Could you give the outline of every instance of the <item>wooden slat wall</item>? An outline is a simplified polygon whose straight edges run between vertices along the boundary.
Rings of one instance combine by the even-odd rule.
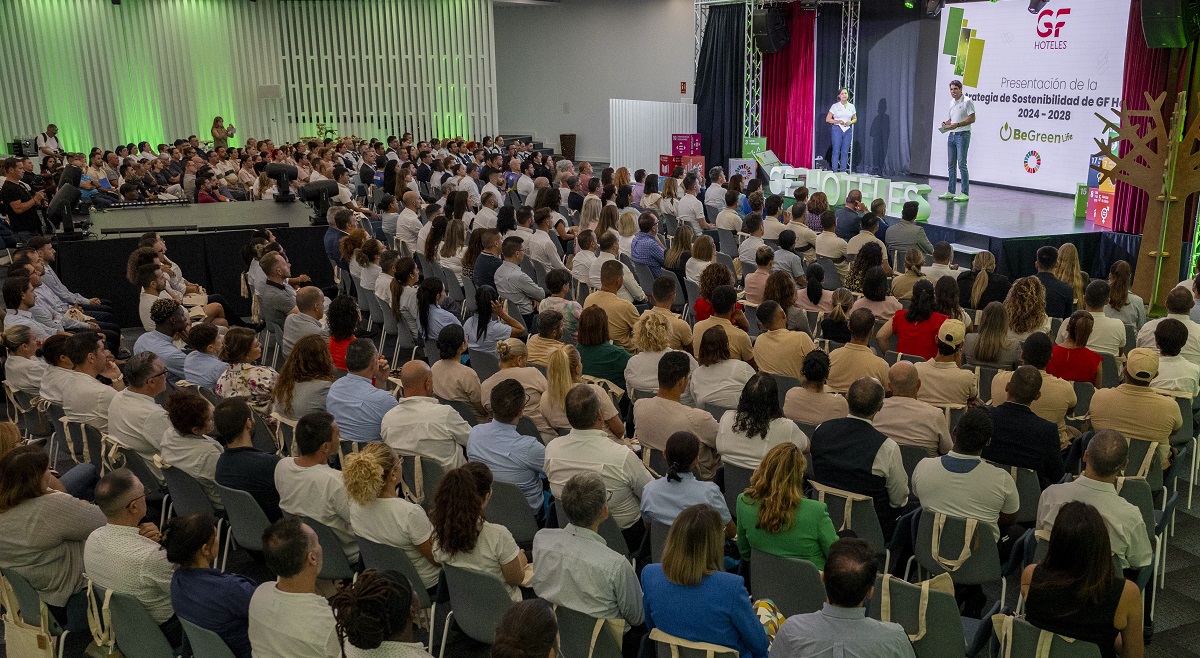
[[[3,0],[0,4],[0,40],[7,54],[0,68],[0,153],[14,138],[34,136],[52,122],[58,124],[65,147],[73,151],[145,140],[155,144],[194,134],[208,140],[212,118],[219,114],[239,128],[235,144],[248,137],[290,140],[313,134],[318,121],[335,126],[341,135],[376,137],[411,132],[418,136],[480,138],[497,132],[493,23],[491,0],[123,0],[119,7],[106,0]],[[259,85],[282,85],[282,99],[258,99]]]

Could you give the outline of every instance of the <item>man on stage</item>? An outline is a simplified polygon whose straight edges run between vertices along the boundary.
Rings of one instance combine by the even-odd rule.
[[[969,200],[968,191],[969,180],[967,161],[972,125],[976,119],[974,102],[963,93],[961,80],[953,80],[950,84],[950,92],[954,101],[949,110],[949,119],[940,124],[943,132],[948,132],[948,163],[949,175],[948,192],[939,195],[939,199],[965,202]],[[956,166],[962,177],[962,194],[956,194]]]

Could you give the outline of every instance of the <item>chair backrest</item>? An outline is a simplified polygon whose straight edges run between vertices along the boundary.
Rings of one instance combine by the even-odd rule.
[[[718,251],[732,257],[737,257],[739,253],[738,244],[735,234],[731,230],[723,229],[717,229],[718,237]]]
[[[836,265],[830,258],[818,256],[815,260],[815,263],[820,265],[824,271],[824,278],[822,287],[827,290],[835,290],[842,287],[842,278]]]
[[[716,262],[726,267],[735,278],[736,280],[736,271],[734,266],[733,257],[723,252],[717,252],[715,255]],[[734,255],[736,256],[736,251]]]
[[[104,453],[103,436],[97,428],[82,422],[69,420],[61,418],[63,435],[73,459],[81,463],[92,463],[99,471],[104,472]]]
[[[157,624],[140,601],[131,596],[112,591],[109,606],[113,631],[115,635],[117,647],[126,658],[161,658],[177,654]]]
[[[229,648],[221,637],[212,631],[200,627],[180,617],[183,629],[186,635],[194,656],[198,658],[235,658],[234,654]]]
[[[752,339],[757,338],[761,333],[761,327],[756,314],[756,307],[744,302],[743,301],[744,311],[744,317],[746,318],[748,326],[748,336]]]
[[[821,610],[826,600],[826,592],[817,567],[807,560],[782,557],[752,549],[750,561],[750,587],[754,600],[771,599],[785,617],[814,612]]]
[[[661,562],[663,552],[665,549],[666,540],[670,529],[670,525],[656,521],[651,521],[650,533],[652,561],[656,563]]]
[[[916,466],[921,460],[931,456],[927,450],[919,446],[900,444],[899,446],[904,468],[909,477],[910,483],[910,492],[911,490],[911,480],[912,474]]]
[[[817,500],[826,503],[830,519],[837,530],[852,530],[859,537],[870,543],[878,554],[884,554],[887,549],[887,540],[884,535],[871,497],[829,487],[810,479],[810,483],[815,491]]]
[[[1023,619],[1009,616],[1004,621],[1002,632],[998,635],[1000,642],[1000,651],[998,655],[1007,657],[1028,656],[1045,656],[1049,658],[1098,658],[1102,655],[1097,645],[1079,640],[1075,640],[1037,628]],[[1039,649],[1044,646],[1048,647],[1047,653],[1040,653]]]
[[[485,518],[490,522],[504,526],[508,529],[517,543],[521,545],[531,544],[538,528],[531,509],[524,494],[519,487],[511,483],[494,481],[492,487],[492,496],[485,510]]]
[[[469,425],[474,426],[478,424],[478,420],[475,409],[467,402],[460,400],[449,400],[441,399],[440,402],[453,408]]]
[[[500,370],[500,365],[497,357],[491,353],[473,349],[469,350],[471,368],[472,367],[478,375],[481,382],[486,380]]]
[[[656,654],[658,658],[736,658],[740,655],[737,649],[706,643],[689,641],[666,633],[659,628],[655,628],[650,632],[648,639],[656,644]]]
[[[726,412],[732,410],[715,404],[705,403],[701,405],[703,409],[711,414],[718,423],[720,422],[722,417]]]
[[[1127,469],[1125,473],[1127,477],[1144,478],[1153,494],[1162,491],[1164,486],[1161,460],[1158,456],[1158,443],[1130,437]]]
[[[1178,447],[1182,451],[1183,447],[1192,441],[1195,435],[1194,428],[1194,419],[1192,411],[1192,398],[1185,393],[1171,395],[1176,401],[1179,407],[1182,420],[1181,428],[1170,437],[1169,441],[1170,445]]]
[[[254,423],[254,430],[252,436],[252,445],[259,450],[271,454],[277,454],[281,452],[281,447],[276,442],[276,434],[266,422],[264,416],[256,411],[251,410]]]
[[[232,535],[238,546],[255,551],[262,551],[262,539],[264,531],[272,524],[258,503],[250,493],[216,484],[217,490],[229,520]]]
[[[978,388],[981,399],[991,400],[991,393],[992,381],[999,371],[996,367],[977,365],[975,369],[978,383]]]
[[[437,347],[437,341],[435,336],[433,339],[427,338],[424,342],[424,351],[426,360],[431,366],[437,362],[440,358],[440,353]]]
[[[609,620],[597,618],[562,606],[555,606],[555,612],[559,627],[559,644],[565,658],[622,658],[622,648],[620,638],[612,632],[604,632],[609,628],[623,628],[623,620]],[[601,624],[606,627],[598,629]]]
[[[1126,477],[1117,479],[1117,492],[1119,496],[1139,509],[1147,530],[1148,539],[1151,545],[1154,545],[1155,511],[1153,499],[1153,494],[1146,480],[1141,478]]]
[[[413,495],[419,498],[418,503],[428,510],[432,506],[437,484],[444,474],[444,469],[436,460],[423,458],[419,456],[405,455],[402,460],[402,476],[404,484]]]
[[[1118,386],[1121,382],[1122,376],[1122,371],[1114,356],[1103,352],[1101,361],[1102,377],[1102,384],[1104,388],[1110,388]]]
[[[327,580],[348,580],[354,577],[354,569],[346,555],[338,538],[329,527],[308,517],[300,517],[305,524],[312,528],[317,536],[323,552],[323,560],[319,578]]]
[[[287,417],[278,412],[273,412],[272,416],[276,421],[276,442],[280,447],[280,456],[296,456],[295,452],[294,437],[296,426],[298,421]]]
[[[730,510],[731,515],[736,516],[737,502],[737,498],[749,485],[754,471],[749,469],[727,463],[724,466],[725,490],[725,498]]]
[[[1001,567],[997,546],[986,527],[963,518],[944,515],[925,510],[920,516],[916,543],[914,549],[917,561],[923,569],[933,575],[948,572],[956,584],[978,584],[995,582],[1001,579]],[[967,526],[974,526],[974,530],[968,537]],[[938,546],[934,543],[935,534],[939,535]],[[941,529],[934,532],[940,523]]]
[[[359,548],[364,568],[381,571],[392,570],[398,571],[407,578],[422,608],[427,608],[431,606],[431,599],[415,567],[405,551],[398,547],[377,543],[355,535]]]
[[[1077,403],[1074,409],[1073,416],[1080,417],[1085,415],[1089,412],[1090,406],[1090,402],[1096,390],[1093,384],[1086,382],[1073,382],[1073,386],[1077,399]]]
[[[536,438],[540,438],[540,431],[532,419],[527,416],[522,415],[515,426],[519,434]]]
[[[171,499],[171,505],[178,516],[196,512],[206,513],[215,517],[217,512],[200,483],[187,473],[176,467],[162,469],[163,474]]]
[[[778,393],[778,398],[781,406],[783,405],[788,391],[801,385],[801,382],[797,379],[789,376],[777,374],[772,375],[776,382]],[[805,435],[812,437],[809,433]]]
[[[20,608],[20,617],[28,624],[35,626],[40,626],[44,609],[48,613],[37,592],[25,577],[10,568],[0,568],[0,576],[7,580],[12,588]],[[56,625],[51,616],[51,626]]]
[[[503,615],[513,603],[504,584],[491,575],[445,564],[443,567],[455,621],[465,634],[476,641],[491,645],[495,631]]]
[[[654,277],[648,266],[642,263],[633,263],[633,272],[639,285],[647,296],[652,296],[653,293]]]
[[[913,584],[886,574],[877,575],[875,589],[868,608],[868,614],[871,618],[900,624],[908,635],[917,658],[940,658],[944,656],[956,656],[964,652],[965,641],[958,606],[953,595],[942,591],[928,589],[925,605],[922,606],[922,584]]]
[[[1031,469],[994,463],[995,466],[1006,471],[1013,477],[1020,501],[1020,507],[1016,515],[1016,523],[1031,524],[1037,520],[1037,511],[1040,500],[1041,488],[1037,473]]]

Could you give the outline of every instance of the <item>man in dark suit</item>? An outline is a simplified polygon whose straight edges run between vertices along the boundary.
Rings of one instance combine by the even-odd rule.
[[[984,459],[1004,465],[1031,469],[1036,472],[1042,489],[1058,482],[1065,472],[1060,449],[1059,433],[1056,425],[1038,416],[1028,406],[1040,397],[1042,376],[1036,367],[1027,364],[1017,369],[1006,386],[1007,401],[993,409],[992,418],[994,427],[992,440],[982,453]]]
[[[1055,277],[1052,272],[1057,262],[1058,253],[1056,248],[1051,246],[1042,246],[1036,253],[1036,277],[1043,285],[1045,289],[1046,305],[1046,312],[1049,317],[1068,318],[1074,310],[1074,291],[1069,285]]]
[[[419,151],[419,160],[415,175],[416,180],[423,183],[429,183],[432,175],[432,155],[430,151],[426,150]]]
[[[872,378],[862,378],[852,384],[847,394],[849,417],[823,422],[813,433],[811,444],[814,480],[824,485],[872,497],[884,537],[891,537],[898,518],[908,509],[908,480],[898,445],[873,427],[872,420],[882,407],[885,394],[881,383]]]

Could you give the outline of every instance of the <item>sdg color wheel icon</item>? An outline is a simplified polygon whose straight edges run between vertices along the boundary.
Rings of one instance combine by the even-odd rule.
[[[1024,168],[1027,173],[1032,174],[1037,173],[1042,164],[1041,155],[1036,151],[1032,150],[1027,152],[1024,158]]]

